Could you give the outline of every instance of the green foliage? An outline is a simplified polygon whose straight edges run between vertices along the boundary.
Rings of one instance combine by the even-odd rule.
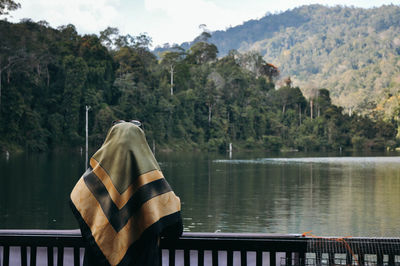
[[[64,58],[63,63],[63,68],[64,72],[65,80],[62,105],[64,108],[63,112],[64,118],[64,132],[66,132],[68,140],[73,142],[79,140],[79,136],[77,134],[78,130],[79,122],[80,100],[82,95],[82,89],[86,80],[86,76],[88,71],[87,66],[85,62],[82,58],[76,58],[70,55]]]
[[[191,63],[198,64],[203,64],[207,62],[215,60],[217,56],[218,50],[216,46],[214,44],[210,44],[206,42],[196,42],[190,49],[190,51],[188,55],[188,59]]]
[[[263,145],[266,150],[277,151],[278,151],[282,148],[283,144],[283,143],[282,139],[278,136],[268,136],[264,135],[262,138],[263,142]]]
[[[10,14],[7,12],[12,11],[18,9],[21,5],[12,0],[0,0],[0,15],[6,15]]]
[[[28,21],[17,24],[0,21],[0,33],[7,38],[0,38],[0,83],[1,87],[0,123],[0,142],[3,149],[17,145],[24,149],[38,151],[57,148],[62,146],[77,147],[84,145],[85,127],[85,106],[90,104],[89,127],[90,144],[97,147],[101,144],[113,119],[140,119],[149,142],[166,149],[200,149],[225,152],[231,142],[236,149],[254,149],[279,150],[283,148],[305,150],[336,150],[341,148],[370,149],[396,148],[394,140],[398,126],[397,121],[355,114],[349,115],[344,113],[342,108],[333,104],[328,89],[314,89],[306,98],[299,87],[293,87],[289,77],[283,87],[275,89],[275,79],[279,71],[275,66],[267,62],[257,53],[241,53],[234,51],[223,57],[217,58],[218,50],[216,46],[201,39],[188,50],[177,48],[165,53],[159,59],[147,49],[152,39],[146,35],[134,36],[121,36],[116,28],[107,28],[99,37],[92,35],[80,36],[73,25],[63,26],[56,30],[43,23]],[[171,94],[171,67],[173,71],[173,94]],[[394,112],[400,112],[399,106],[393,108]]]
[[[360,136],[353,136],[351,140],[354,150],[364,150],[366,147],[367,141],[368,139],[366,137]]]
[[[367,9],[341,6],[329,7],[318,5],[310,5],[297,8],[276,14],[269,14],[258,20],[251,20],[240,25],[226,30],[214,32],[209,40],[217,46],[222,56],[227,55],[230,50],[235,49],[242,52],[253,51],[259,52],[265,60],[274,64],[279,67],[282,77],[290,76],[294,84],[300,87],[307,98],[311,97],[311,89],[325,88],[329,90],[334,103],[344,107],[346,111],[367,114],[371,114],[377,105],[389,98],[387,94],[398,95],[400,66],[400,5],[384,5],[378,8]],[[394,116],[390,111],[384,110],[389,117]]]

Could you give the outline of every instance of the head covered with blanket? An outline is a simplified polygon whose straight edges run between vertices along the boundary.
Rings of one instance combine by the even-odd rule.
[[[110,129],[102,146],[93,156],[90,160],[90,166],[76,184],[71,194],[71,207],[79,223],[83,237],[88,242],[91,255],[92,264],[99,265],[157,265],[159,258],[157,241],[160,234],[173,228],[177,235],[182,233],[182,222],[180,214],[180,200],[174,193],[164,177],[147,143],[144,133],[138,126],[128,122],[124,122],[115,125]]]

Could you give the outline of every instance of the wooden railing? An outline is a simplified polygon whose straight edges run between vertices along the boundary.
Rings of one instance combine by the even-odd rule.
[[[297,235],[206,233],[185,233],[182,237],[176,240],[162,239],[161,243],[162,253],[162,265],[276,265],[400,265],[400,238],[347,238],[345,242],[334,239],[330,241]],[[48,230],[0,230],[0,265],[4,266],[13,265],[49,266],[56,265],[82,265],[85,244],[82,240],[79,230],[64,230],[60,231]]]

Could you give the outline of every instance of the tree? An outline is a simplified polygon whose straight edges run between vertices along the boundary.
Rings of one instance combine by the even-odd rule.
[[[0,111],[1,109],[1,105],[2,85],[2,79],[3,71],[7,71],[7,82],[11,81],[10,80],[10,76],[12,68],[20,64],[25,60],[25,56],[22,55],[26,53],[21,52],[17,54],[9,48],[4,46],[2,48],[0,45]]]
[[[3,15],[8,15],[10,10],[11,11],[12,11],[17,9],[21,7],[21,5],[12,0],[0,0],[0,16]]]
[[[213,72],[208,76],[204,91],[204,95],[208,109],[208,123],[210,127],[212,116],[212,112],[213,108],[217,103],[218,100],[220,96],[220,92],[225,85],[225,82],[222,76],[217,72]]]
[[[78,138],[79,113],[82,90],[86,80],[88,71],[87,66],[85,62],[82,58],[70,55],[64,58],[63,62],[63,66],[65,78],[65,82],[63,96],[64,120],[64,131],[67,135],[67,139],[73,143],[77,144]]]
[[[322,115],[326,109],[331,106],[331,102],[330,95],[329,91],[326,89],[319,89],[318,92],[316,100],[315,98],[315,102],[317,109],[317,116],[318,118],[321,114],[321,110],[322,111]]]
[[[107,27],[106,29],[100,32],[100,36],[99,38],[102,44],[107,47],[108,50],[112,50],[116,37],[117,39],[119,35],[119,31],[118,28],[114,27]]]
[[[174,79],[174,70],[177,64],[183,60],[185,54],[183,48],[179,47],[176,48],[177,51],[168,51],[164,52],[161,56],[161,64],[162,64],[168,67],[170,72],[170,86],[171,84],[170,90],[171,96],[173,95]]]
[[[301,91],[298,87],[290,87],[286,86],[281,88],[277,91],[279,101],[281,102],[282,106],[282,112],[284,115],[288,107],[292,107],[293,109],[297,108],[299,113],[299,124],[301,124],[301,117],[302,107],[306,106],[306,100],[303,95]]]
[[[265,63],[261,65],[260,70],[261,75],[262,75],[266,76],[269,82],[271,83],[275,82],[272,80],[280,75],[280,73],[278,69],[275,65],[269,63]]]
[[[214,44],[210,44],[205,42],[196,42],[190,49],[188,57],[189,61],[195,64],[203,64],[214,60],[217,58],[218,50],[216,46]]]
[[[291,87],[292,85],[292,81],[289,75],[288,77],[284,79],[285,86],[287,87]]]
[[[226,149],[226,141],[236,141],[236,147],[251,147],[278,148],[282,146],[304,149],[344,148],[352,146],[352,135],[364,139],[367,147],[388,145],[395,146],[394,138],[396,121],[387,119],[382,122],[382,116],[376,116],[373,120],[367,117],[344,115],[342,109],[331,103],[329,92],[324,89],[316,89],[307,102],[299,88],[294,86],[288,78],[280,90],[275,90],[275,78],[279,71],[274,65],[269,64],[257,53],[249,53],[244,56],[234,50],[226,56],[216,59],[218,49],[212,44],[198,40],[185,54],[182,49],[169,46],[169,52],[162,54],[158,60],[148,47],[152,39],[144,34],[138,36],[122,35],[114,28],[102,33],[100,37],[93,35],[79,35],[72,24],[54,30],[44,22],[36,23],[30,20],[15,24],[0,20],[0,55],[2,99],[1,106],[0,149],[13,145],[30,150],[37,150],[82,145],[84,105],[90,104],[93,110],[89,124],[92,144],[99,144],[113,119],[120,118],[142,120],[148,138],[164,148],[195,146],[200,149]],[[398,84],[394,81],[388,88],[389,97],[383,107],[388,110],[389,102],[394,109],[398,104],[400,97],[395,90]],[[302,117],[308,104],[315,107],[311,112],[315,119]],[[298,83],[298,73],[286,73],[295,76]],[[170,85],[175,96],[170,98]],[[290,45],[289,40],[284,40],[283,45]],[[310,88],[319,88],[316,83]],[[380,106],[375,105],[377,111]]]

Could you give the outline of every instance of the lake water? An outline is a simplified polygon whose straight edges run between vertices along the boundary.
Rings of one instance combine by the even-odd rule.
[[[169,153],[156,155],[165,176],[182,201],[182,209],[185,231],[210,232],[301,233],[312,230],[314,235],[334,236],[387,236],[400,237],[400,158],[398,153],[348,155],[350,154],[313,154],[291,153],[282,154],[260,153],[250,153],[234,154],[232,159],[220,154],[194,153]],[[83,172],[85,159],[78,153],[50,153],[48,154],[27,154],[11,155],[8,160],[1,153],[0,164],[0,229],[69,229],[78,228],[67,203],[70,191]]]

